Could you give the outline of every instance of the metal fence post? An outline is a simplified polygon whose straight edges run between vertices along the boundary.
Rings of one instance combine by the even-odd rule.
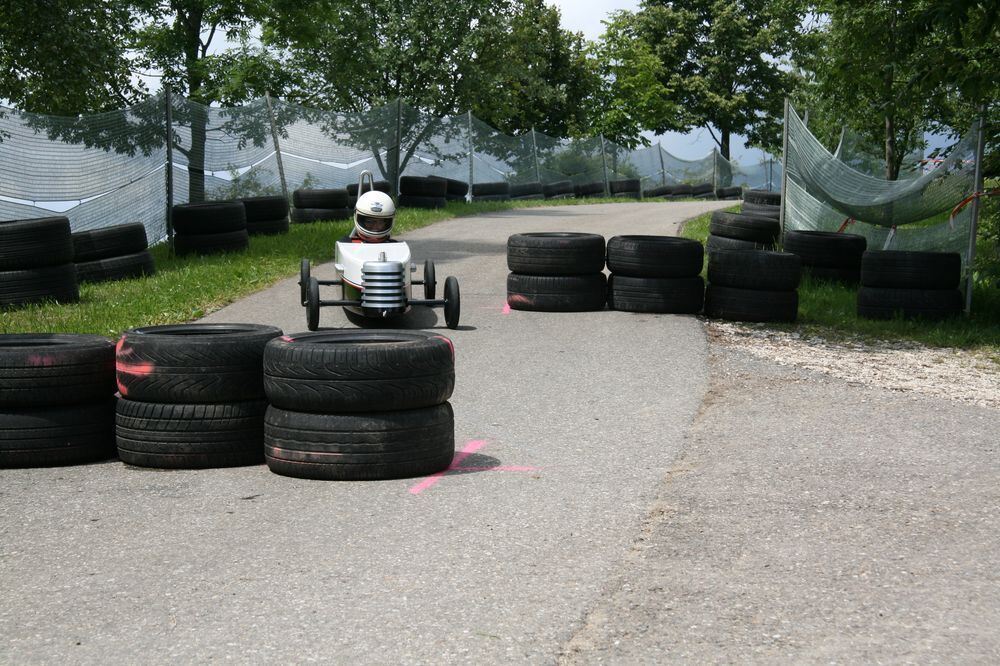
[[[605,139],[603,133],[600,136],[601,146],[602,164],[604,187],[604,196],[609,197],[610,195],[610,191],[606,152]]]
[[[287,201],[289,198],[287,185],[286,181],[277,129],[275,121],[271,99],[269,93],[265,93],[265,97],[266,105],[275,152],[276,159],[283,196]]]
[[[660,173],[661,175],[661,186],[666,186],[666,174],[662,147],[661,142],[658,142],[657,145],[658,152],[661,169]]]
[[[467,112],[468,132],[469,167],[469,180],[468,201],[472,202],[472,188],[474,181],[474,155],[473,120],[471,109]]]
[[[785,228],[786,209],[788,197],[787,187],[788,161],[788,120],[790,107],[788,99],[786,96],[784,103],[783,139],[782,156],[782,178],[780,192],[779,224],[783,240]]]
[[[537,182],[541,182],[539,165],[538,156],[537,145],[534,125],[531,129],[532,146],[534,163],[535,176]]]
[[[165,221],[168,244],[171,254],[173,253],[173,224],[172,220],[173,198],[173,126],[172,101],[171,88],[169,84],[164,84],[165,116],[166,166],[165,177],[166,202]]]
[[[718,161],[719,153],[717,148],[713,147],[713,165],[712,184],[713,190],[717,189],[717,181]]]
[[[981,196],[976,196],[971,203],[972,208],[971,215],[970,233],[967,264],[967,281],[965,299],[965,312],[968,316],[971,312],[974,273],[973,269],[974,265]],[[974,192],[979,193],[984,191],[984,179],[982,166],[985,149],[985,132],[986,110],[985,104],[981,109],[977,147],[974,183]]]
[[[399,193],[399,183],[401,176],[400,172],[401,160],[401,120],[402,108],[401,110],[402,101],[401,97],[397,97],[396,112],[395,143],[396,144],[393,159],[393,163],[390,167],[390,173],[395,175],[392,178],[391,188],[393,197],[398,199]]]

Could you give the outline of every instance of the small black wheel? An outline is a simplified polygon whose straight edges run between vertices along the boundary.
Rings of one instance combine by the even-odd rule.
[[[308,289],[308,297],[306,305],[307,323],[308,330],[312,331],[316,331],[319,326],[320,311],[319,284],[317,278],[310,278]]]
[[[311,271],[310,260],[303,258],[300,265],[300,281],[299,281],[301,301],[301,305],[306,306],[308,299],[308,292],[311,276]]]
[[[424,267],[424,298],[428,300],[434,300],[436,293],[436,285],[435,266],[433,260],[425,260]]]
[[[460,294],[458,280],[454,277],[450,276],[446,278],[444,288],[445,307],[444,305],[446,325],[451,329],[457,329],[459,324],[460,312]]]

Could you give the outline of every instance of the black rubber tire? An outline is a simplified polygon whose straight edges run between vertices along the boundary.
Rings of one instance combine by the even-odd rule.
[[[708,281],[713,285],[755,290],[784,291],[797,289],[801,279],[802,270],[800,258],[795,254],[773,251],[753,250],[733,251],[712,252],[709,256],[707,273]]]
[[[296,209],[319,209],[323,210],[344,209],[349,207],[350,189],[336,188],[334,189],[300,189],[293,192],[293,204]]]
[[[512,198],[518,198],[539,195],[543,195],[543,186],[541,182],[535,181],[536,182],[531,182],[515,184],[510,184],[510,194]]]
[[[380,180],[374,182],[374,186],[373,189],[387,194],[391,194],[391,185],[388,181]],[[351,183],[346,186],[346,189],[348,196],[356,201],[358,195],[359,189],[358,183]],[[371,189],[366,179],[365,184],[365,192],[370,191]]]
[[[784,250],[800,256],[804,266],[850,269],[856,274],[860,273],[861,260],[867,246],[867,239],[860,235],[830,232],[789,230],[785,232],[783,244]]]
[[[432,300],[436,298],[436,274],[435,265],[432,260],[425,260],[423,271],[423,276],[424,286],[423,284],[424,298],[427,300]]]
[[[673,187],[673,191],[670,196],[677,199],[684,198],[689,198],[693,196],[693,186],[688,184],[679,184]]]
[[[717,199],[739,199],[742,195],[742,188],[738,186],[734,186],[730,187],[725,187],[717,188],[715,192]]]
[[[518,310],[552,312],[572,312],[595,311],[604,309],[607,298],[607,279],[603,273],[569,276],[548,276],[526,275],[511,272],[507,277],[507,304],[513,309]]]
[[[899,315],[906,319],[918,319],[939,320],[957,316],[963,312],[964,305],[962,293],[959,289],[907,289],[860,286],[858,293],[857,315],[867,319],[891,319]]]
[[[307,330],[311,331],[315,331],[319,328],[320,316],[320,301],[319,284],[317,278],[311,277],[308,283],[308,289],[305,307],[306,307]]]
[[[110,396],[104,400],[70,406],[30,408],[0,408],[0,468],[70,465],[109,459],[114,456],[114,398]]]
[[[751,241],[747,241],[712,235],[710,234],[707,238],[705,249],[710,256],[713,252],[733,250],[774,250],[776,246],[771,243],[760,243]]]
[[[613,237],[607,241],[607,267],[613,274],[632,277],[673,278],[693,277],[701,273],[704,263],[704,251],[701,243],[695,240],[676,237],[662,236],[627,235]]]
[[[741,206],[741,213],[747,215],[770,218],[776,220],[780,220],[780,206],[774,206],[766,204],[756,204],[744,202]]]
[[[178,256],[195,255],[203,256],[231,252],[242,252],[249,248],[249,233],[245,230],[214,234],[178,235],[174,237],[174,251]]]
[[[240,199],[244,206],[247,224],[265,222],[282,219],[287,219],[289,212],[288,200],[282,195],[267,195]]]
[[[93,283],[138,278],[154,275],[156,271],[154,259],[147,249],[134,254],[78,263],[76,265],[77,278],[79,283],[89,282]]]
[[[574,191],[572,182],[568,180],[564,180],[545,184],[543,186],[543,194],[546,199],[561,197],[572,196]]]
[[[0,307],[16,306],[52,300],[61,303],[75,302],[79,300],[79,292],[75,265],[71,263],[67,264],[28,269],[0,271]]]
[[[402,176],[399,182],[399,189],[401,197],[405,195],[410,196],[423,197],[436,199],[439,198],[444,199],[447,194],[447,182],[442,179],[438,179],[416,176]]]
[[[544,195],[540,193],[534,194],[528,194],[520,196],[515,197],[511,197],[511,200],[516,200],[520,201],[527,200],[543,200],[545,199]]]
[[[691,195],[696,196],[714,193],[714,186],[710,183],[699,183],[691,186]]]
[[[446,182],[446,197],[449,200],[464,200],[469,191],[469,185],[465,181],[437,176],[428,176],[432,179],[443,180]]]
[[[287,233],[290,227],[289,218],[286,216],[278,219],[270,220],[248,222],[247,227],[247,231],[249,236],[264,235],[277,235]]]
[[[221,404],[181,404],[145,402],[121,399],[117,403],[115,423],[115,437],[119,458],[125,463],[137,466],[176,469],[199,469],[260,464],[263,460],[264,417],[268,402],[262,400]]]
[[[114,226],[79,232],[72,234],[74,249],[74,262],[78,263],[95,261],[108,258],[136,254],[148,248],[148,239],[144,225],[136,223]]]
[[[467,197],[464,195],[457,195],[449,194],[445,197],[447,202],[460,202],[464,203],[467,201]]]
[[[268,466],[273,473],[300,478],[331,480],[379,480],[422,476],[448,469],[454,457],[454,415],[450,403],[420,409],[362,414],[307,414],[270,407],[265,418],[265,453]]]
[[[660,278],[631,277],[622,275],[612,274],[609,281],[608,306],[614,310],[650,313],[696,314],[702,311],[705,285],[702,277]]]
[[[117,384],[122,397],[145,402],[180,403],[223,403],[262,399],[264,395],[263,374],[264,349],[268,341],[283,334],[277,327],[251,324],[219,324],[213,323],[141,327],[127,330],[117,344]]]
[[[459,324],[461,309],[460,291],[458,282],[456,277],[448,276],[445,281],[444,290],[444,295],[446,303],[444,309],[447,328],[454,330],[458,328]]]
[[[862,286],[895,289],[949,290],[957,288],[961,280],[961,259],[959,253],[940,252],[891,251],[865,251],[862,257],[861,270],[861,282]]]
[[[493,195],[501,195],[510,196],[510,184],[505,181],[496,181],[498,182],[475,183],[472,185],[471,192],[474,200]]]
[[[739,240],[751,241],[759,243],[772,244],[776,243],[780,235],[780,225],[777,220],[769,218],[715,210],[712,214],[709,229],[710,234]]]
[[[218,235],[246,230],[246,215],[244,205],[239,201],[218,201],[212,202],[180,204],[173,207],[172,219],[174,231],[177,236],[211,235]]]
[[[644,198],[656,198],[671,195],[675,192],[675,186],[671,185],[662,185],[653,187],[644,191]]]
[[[639,193],[641,189],[640,179],[632,179],[610,180],[608,184],[611,195],[626,193]]]
[[[52,217],[23,220],[0,221],[0,271],[11,271],[62,265],[73,262],[73,245],[68,218],[61,216]]]
[[[601,181],[592,181],[594,182],[581,183],[574,185],[574,194],[576,198],[595,197],[603,196],[605,193],[605,184]]]
[[[602,236],[596,234],[563,232],[552,232],[548,233],[528,233],[511,235],[507,242],[507,261],[509,270],[526,275],[558,275],[563,276],[592,274],[603,270],[605,261],[605,242]]]
[[[803,266],[804,271],[813,281],[834,282],[856,287],[860,282],[860,266],[844,268],[835,268],[820,266]]]
[[[764,190],[755,190],[746,190],[743,194],[743,201],[747,203],[780,206],[781,202],[781,193]]]
[[[291,219],[292,223],[311,223],[323,221],[331,221],[346,220],[352,218],[354,212],[353,208],[346,208],[325,209],[319,208],[294,208],[291,213]]]
[[[627,198],[639,200],[641,196],[639,192],[621,192],[610,195],[613,197],[616,198]]]
[[[263,364],[265,391],[271,404],[279,408],[303,412],[333,413],[405,410],[431,406],[448,401],[454,389],[456,375],[453,343],[441,335],[412,331],[343,329],[281,336],[271,340],[265,350]]]
[[[311,275],[311,264],[308,258],[303,258],[300,262],[300,276],[299,281],[301,306],[306,306],[308,302],[308,294]]]
[[[710,284],[706,288],[704,315],[710,318],[752,322],[793,322],[797,319],[798,301],[797,291],[778,291],[743,289]]]
[[[489,201],[508,201],[512,198],[506,194],[495,194],[493,195],[474,195],[474,201],[478,202]]]
[[[433,197],[405,194],[401,194],[398,201],[399,207],[406,208],[439,209],[447,206],[447,200],[445,196]]]
[[[0,405],[7,407],[36,407],[68,405],[94,401],[102,396],[111,397],[115,392],[115,348],[113,343],[104,337],[92,335],[34,333],[0,335]]]

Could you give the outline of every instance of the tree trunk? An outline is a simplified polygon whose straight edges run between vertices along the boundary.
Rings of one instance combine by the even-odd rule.
[[[727,160],[730,160],[731,150],[731,133],[728,129],[720,128],[720,133],[721,137],[720,144],[720,152],[722,157]]]
[[[189,103],[191,130],[191,144],[188,155],[189,201],[193,203],[204,202],[206,197],[205,176],[205,162],[206,136],[208,120],[208,108],[196,103]]]
[[[898,179],[899,165],[896,153],[896,141],[894,116],[887,115],[885,121],[885,151],[886,173],[886,180],[894,181]]]

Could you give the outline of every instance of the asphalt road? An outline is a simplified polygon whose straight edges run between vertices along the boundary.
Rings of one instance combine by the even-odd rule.
[[[0,471],[0,662],[15,663],[67,661],[77,663],[249,662],[440,663],[553,662],[579,637],[620,569],[679,454],[708,387],[707,344],[700,321],[691,317],[633,315],[610,311],[574,314],[505,312],[505,238],[518,231],[580,230],[602,233],[673,233],[681,220],[729,202],[705,202],[542,208],[449,221],[407,235],[416,259],[434,258],[440,283],[449,273],[460,278],[463,329],[449,333],[440,310],[415,312],[407,325],[444,331],[456,343],[458,384],[453,398],[458,446],[474,452],[461,463],[471,469],[430,480],[341,483],[298,480],[272,475],[265,466],[203,471],[159,471],[130,468],[116,462],[67,468]],[[213,314],[206,320],[268,323],[292,332],[306,328],[294,278]],[[321,320],[324,327],[350,326],[338,310],[327,309]],[[329,265],[313,273],[333,277]]]

